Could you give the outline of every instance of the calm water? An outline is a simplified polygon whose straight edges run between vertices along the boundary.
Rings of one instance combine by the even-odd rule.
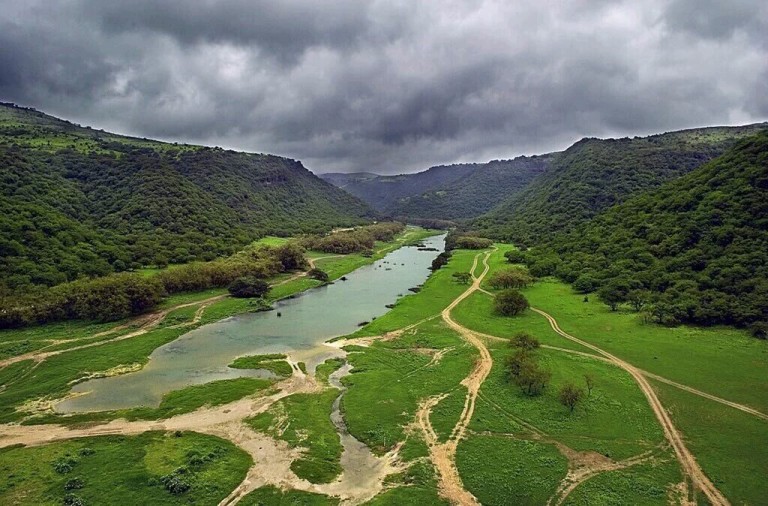
[[[396,302],[398,296],[408,294],[408,288],[424,283],[429,273],[428,269],[437,253],[433,251],[418,251],[416,247],[403,247],[370,265],[362,267],[347,275],[347,280],[308,291],[295,298],[278,302],[275,311],[240,315],[198,328],[155,350],[150,357],[149,363],[140,371],[110,378],[95,379],[76,385],[71,391],[88,393],[62,402],[56,407],[59,412],[94,411],[158,405],[165,393],[192,385],[247,376],[269,376],[268,372],[231,369],[227,367],[237,356],[270,353],[287,353],[294,361],[305,361],[310,369],[327,358],[340,355],[340,351],[321,344],[332,337],[353,332],[359,323],[387,313],[386,305]],[[436,236],[423,241],[428,246],[443,250],[444,236]]]

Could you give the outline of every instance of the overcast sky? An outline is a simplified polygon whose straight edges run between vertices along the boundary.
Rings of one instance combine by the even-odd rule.
[[[768,120],[768,3],[764,0],[556,0],[530,1],[198,0],[194,1],[146,0],[0,0],[0,100],[26,105],[83,124],[127,134],[278,154],[298,159],[315,172],[346,171],[409,172],[444,163],[487,160],[559,150],[586,136],[632,136],[697,126],[747,123]]]

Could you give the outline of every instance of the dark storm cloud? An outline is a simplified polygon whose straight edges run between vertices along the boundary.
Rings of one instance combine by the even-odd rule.
[[[14,101],[87,124],[133,134],[281,154],[301,159],[313,170],[369,170],[389,172],[420,169],[436,163],[482,160],[561,149],[583,136],[634,135],[702,125],[744,123],[768,118],[766,98],[768,7],[758,0],[655,0],[644,2],[613,0],[558,0],[536,5],[532,2],[435,0],[422,2],[374,0],[290,1],[202,0],[196,2],[92,0],[73,0],[58,2],[0,0],[0,99]]]

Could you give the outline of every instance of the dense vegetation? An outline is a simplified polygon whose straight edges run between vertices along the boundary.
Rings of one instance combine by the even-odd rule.
[[[269,155],[241,153],[214,148],[170,144],[119,136],[81,127],[34,111],[3,104],[0,108],[0,194],[0,291],[26,291],[38,285],[51,286],[85,277],[101,276],[144,266],[207,260],[232,253],[264,234],[291,235],[363,223],[372,213],[362,202],[314,176],[296,161]]]
[[[630,139],[583,139],[565,151],[552,156],[549,169],[527,187],[472,223],[472,227],[488,236],[525,244],[535,244],[557,232],[569,230],[635,194],[655,188],[666,182],[689,172],[721,154],[739,139],[755,134],[766,125],[753,125],[742,127],[723,127],[696,129]]]
[[[402,198],[428,191],[443,184],[448,184],[459,179],[475,170],[478,164],[459,164],[447,166],[439,166],[417,173],[385,176],[369,173],[334,173],[322,174],[320,177],[333,184],[356,196],[379,211],[386,211],[393,203]]]
[[[302,238],[300,242],[305,248],[328,253],[340,254],[361,253],[372,254],[376,241],[391,241],[396,235],[406,229],[404,224],[396,222],[384,222],[348,230],[337,231],[323,236],[318,235]]]
[[[459,220],[477,217],[503,202],[514,197],[522,191],[534,180],[548,170],[552,155],[542,155],[529,157],[523,156],[510,160],[496,160],[483,164],[476,164],[476,169],[460,179],[439,185],[427,191],[412,194],[394,202],[384,210],[394,216],[404,216],[409,218]]]
[[[734,324],[745,325],[768,321],[768,130],[744,140],[721,157],[657,190],[643,194],[609,210],[589,223],[553,240],[544,248],[533,250],[525,256],[534,275],[555,274],[584,292],[597,291],[601,299],[614,309],[625,303],[662,323]]]
[[[527,157],[523,156],[512,160],[495,160],[487,163],[461,164],[433,167],[420,173],[391,176],[380,176],[368,173],[340,174],[325,174],[321,177],[360,198],[375,208],[388,215],[424,224],[418,220],[456,220],[476,217],[525,188],[533,179],[547,170],[550,155]]]
[[[246,278],[262,292],[251,296],[261,296],[270,288],[263,279],[284,272],[305,267],[306,263],[301,248],[289,243],[278,247],[252,246],[228,258],[207,262],[197,262],[162,271],[152,276],[145,276],[135,273],[119,273],[93,279],[83,279],[61,284],[49,289],[27,294],[0,298],[0,328],[20,327],[32,324],[77,319],[102,321],[112,321],[143,313],[157,305],[165,295],[196,290],[228,286],[237,280]]]

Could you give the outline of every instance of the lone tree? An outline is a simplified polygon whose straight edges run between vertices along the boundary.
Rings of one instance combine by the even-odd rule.
[[[270,291],[270,285],[263,280],[252,277],[241,277],[236,279],[229,285],[228,290],[233,297],[242,298],[252,298],[265,296]]]
[[[500,289],[514,288],[517,289],[529,286],[533,281],[533,279],[526,269],[519,267],[513,267],[495,272],[489,279],[489,284],[495,288]]]
[[[510,346],[521,349],[531,351],[536,349],[540,347],[540,342],[534,337],[524,332],[520,332],[513,337],[510,341]]]
[[[593,375],[592,374],[586,373],[584,376],[585,383],[588,390],[588,395],[591,396],[592,389],[594,388],[595,384],[595,380]]]
[[[508,289],[500,292],[496,295],[494,303],[495,311],[502,316],[514,316],[519,314],[526,310],[529,306],[527,299],[522,294],[517,291],[512,289]]]
[[[326,283],[329,281],[329,275],[325,272],[320,269],[314,268],[307,272],[307,276],[313,279]]]
[[[560,390],[558,396],[561,403],[562,404],[570,409],[571,414],[577,405],[583,397],[584,393],[582,389],[577,387],[572,383],[568,382]]]

